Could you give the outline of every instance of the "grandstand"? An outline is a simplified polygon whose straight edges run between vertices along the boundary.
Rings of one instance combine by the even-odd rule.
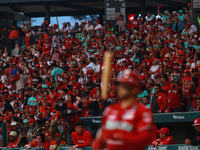
[[[6,13],[11,13],[0,31],[0,72],[1,76],[0,89],[0,108],[0,119],[2,139],[0,146],[4,147],[3,149],[23,147],[41,150],[39,146],[48,150],[49,146],[47,143],[53,143],[52,146],[55,149],[56,136],[61,136],[63,132],[63,143],[67,142],[67,145],[61,146],[61,150],[71,149],[67,146],[75,145],[70,137],[71,131],[65,129],[66,126],[71,127],[74,131],[76,122],[81,120],[85,128],[95,137],[96,131],[100,127],[102,118],[102,112],[106,106],[120,101],[115,94],[116,86],[114,82],[117,75],[127,69],[137,75],[140,79],[144,86],[141,92],[137,96],[137,100],[148,109],[153,112],[155,126],[159,129],[166,127],[170,129],[170,134],[174,137],[175,145],[161,145],[160,149],[174,150],[177,149],[200,149],[199,146],[191,146],[185,145],[185,139],[193,136],[195,132],[193,120],[200,118],[200,59],[200,35],[198,29],[200,21],[192,20],[192,14],[191,12],[193,5],[186,0],[148,0],[144,1],[136,0],[117,1],[126,3],[126,13],[124,19],[122,15],[114,18],[113,22],[109,24],[109,20],[104,20],[104,14],[111,2],[114,8],[115,1],[101,0],[8,0],[0,0],[0,7],[3,12],[0,18],[5,20]],[[102,71],[104,67],[103,59],[105,52],[112,52],[115,57],[113,61],[108,96],[106,101],[101,101],[100,92]],[[89,15],[92,14],[99,14],[99,20],[82,20],[81,23],[76,22],[73,26],[67,19],[63,26],[59,28],[57,24],[51,25],[49,21],[51,16],[66,16]],[[40,26],[30,27],[25,23],[32,17],[47,17]],[[69,115],[66,117],[65,107],[66,105],[74,111],[73,118]],[[45,135],[45,139],[41,145],[39,144],[38,137],[41,132]],[[16,26],[13,21],[24,21],[22,26]],[[26,140],[24,146],[21,142],[19,137],[23,137]],[[64,120],[68,117],[70,121],[69,126]],[[148,146],[148,150],[154,149],[154,146]],[[92,149],[89,145],[82,149]],[[78,110],[82,110],[79,114],[74,113]],[[9,141],[6,140],[6,136],[9,136]],[[155,87],[160,90],[155,92]],[[199,9],[195,7],[195,12]]]

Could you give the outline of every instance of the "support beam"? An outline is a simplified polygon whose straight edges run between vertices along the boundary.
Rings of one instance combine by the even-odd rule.
[[[50,24],[50,6],[51,5],[47,4],[45,6],[45,16],[49,24]]]
[[[99,20],[101,24],[104,24],[104,21],[103,16],[104,16],[103,12],[99,14]]]
[[[146,0],[141,0],[140,6],[141,4],[140,10],[141,16],[144,17],[145,17],[146,13]]]

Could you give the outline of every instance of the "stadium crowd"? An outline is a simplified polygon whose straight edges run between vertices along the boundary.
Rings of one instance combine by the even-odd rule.
[[[57,24],[52,25],[48,23],[45,17],[42,26],[28,27],[24,23],[21,28],[14,25],[10,28],[6,27],[0,30],[0,93],[1,105],[0,114],[0,123],[6,123],[11,143],[7,147],[23,147],[26,145],[34,147],[45,147],[45,150],[49,149],[49,145],[44,142],[40,145],[41,140],[53,142],[55,146],[58,139],[64,131],[65,121],[63,114],[56,103],[67,103],[67,107],[74,111],[81,110],[83,111],[73,117],[68,116],[70,122],[71,130],[76,132],[76,127],[82,124],[75,124],[80,121],[79,116],[83,117],[92,116],[100,116],[106,106],[117,102],[115,90],[115,79],[118,73],[126,69],[130,69],[139,76],[143,85],[143,90],[138,95],[137,99],[154,113],[194,111],[200,111],[200,89],[199,85],[200,81],[200,38],[196,26],[192,24],[190,10],[185,9],[177,11],[171,13],[167,10],[160,12],[161,5],[157,7],[159,13],[155,15],[148,12],[146,17],[138,16],[131,14],[126,22],[123,15],[117,18],[116,29],[112,23],[107,23],[106,28],[97,20],[93,23],[91,20],[78,22],[73,26],[69,22],[63,23],[63,27],[59,28]],[[108,52],[112,52],[115,58],[112,63],[111,79],[108,91],[108,97],[107,101],[101,101],[101,77],[104,66],[103,61],[103,55]],[[11,56],[13,48],[19,46],[19,54],[16,56]],[[76,34],[82,34],[81,38],[76,38]],[[75,148],[80,147],[73,141]],[[60,143],[65,144],[65,140]]]

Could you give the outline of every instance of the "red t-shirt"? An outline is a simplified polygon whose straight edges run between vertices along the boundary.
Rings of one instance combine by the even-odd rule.
[[[50,54],[51,48],[51,44],[45,43],[43,46],[42,50],[42,54],[46,52],[48,52],[45,54]]]
[[[89,147],[91,144],[92,140],[92,136],[90,132],[84,129],[83,128],[83,133],[80,135],[78,135],[76,131],[74,133],[73,131],[71,135],[73,142],[74,145],[78,145],[79,148],[85,147]]]
[[[155,141],[152,142],[152,145],[155,145],[157,143],[160,145],[165,145],[174,144],[174,140],[172,136],[168,136],[164,139],[160,139],[160,138],[155,140]]]
[[[51,141],[50,145],[57,145],[57,144],[56,140],[52,140],[54,141]],[[66,145],[66,142],[62,140],[61,139],[60,145]]]
[[[19,37],[19,32],[16,30],[14,30],[10,32],[9,39],[14,39]]]
[[[17,138],[14,142],[9,142],[7,146],[9,148],[15,148],[16,144],[17,146],[18,140]]]
[[[121,107],[121,103],[117,103],[113,105],[107,107],[103,115],[102,125],[100,133],[100,140],[94,142],[93,147],[96,149],[106,148],[109,150],[140,150],[144,150],[146,146],[151,140],[152,130],[153,121],[151,112],[144,106],[136,102],[136,103],[132,105],[127,108],[123,108]],[[115,135],[118,134],[120,138],[117,139],[113,136]],[[106,143],[103,142],[104,137],[107,137]]]
[[[172,109],[176,108],[181,107],[182,100],[181,93],[182,92],[180,92],[175,88],[173,88],[168,91],[168,96],[169,102],[168,100],[169,105],[168,103],[168,109]]]

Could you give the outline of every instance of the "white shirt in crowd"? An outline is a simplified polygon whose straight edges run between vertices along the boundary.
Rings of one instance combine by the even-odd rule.
[[[91,24],[92,25],[86,24],[84,28],[85,28],[86,31],[89,31],[94,29],[93,25]]]
[[[154,65],[156,66],[152,65],[150,69],[152,72],[156,72],[159,67],[159,65]],[[151,79],[154,79],[154,74],[155,73],[151,74]]]

